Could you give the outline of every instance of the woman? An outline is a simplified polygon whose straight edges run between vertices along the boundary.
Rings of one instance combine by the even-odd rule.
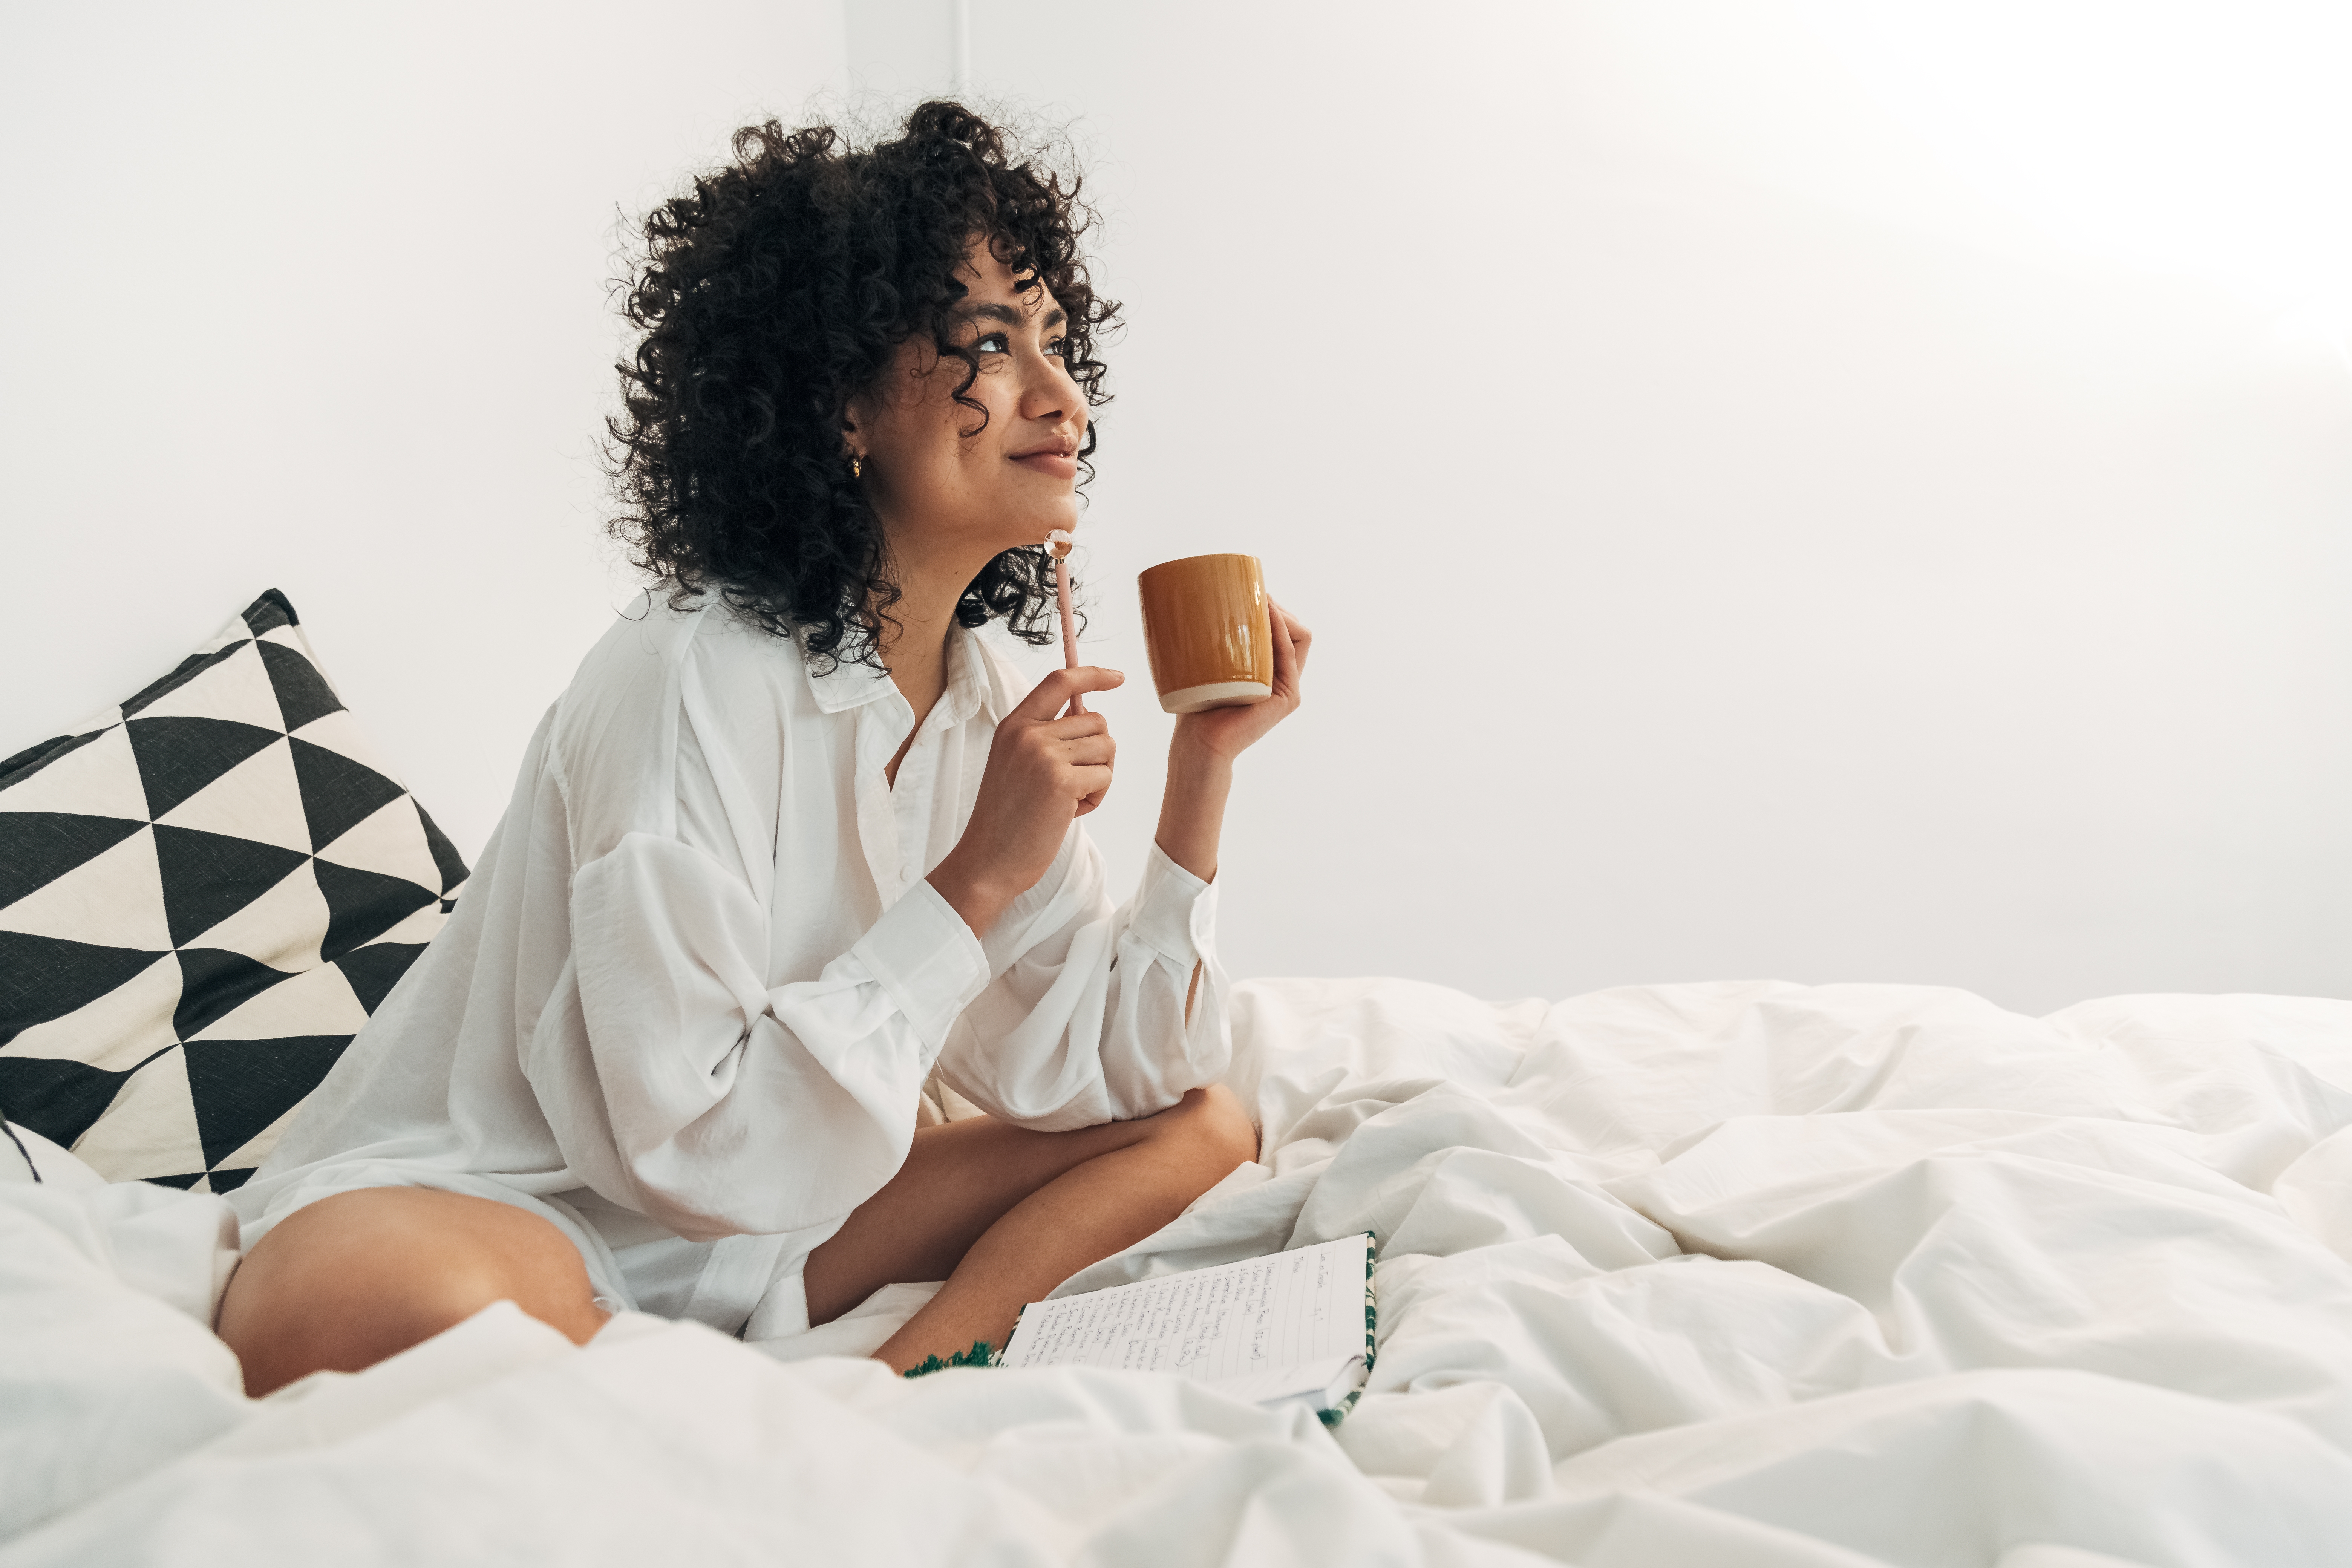
[[[236,1202],[248,1247],[218,1319],[257,1395],[316,1369],[367,1366],[504,1298],[583,1343],[628,1306],[765,1338],[832,1320],[887,1281],[946,1279],[944,1289],[876,1354],[899,1370],[1006,1337],[1021,1304],[1157,1228],[1256,1152],[1250,1121],[1219,1080],[1231,1053],[1211,935],[1219,831],[1234,758],[1297,707],[1308,634],[1277,611],[1276,697],[1178,721],[1154,850],[1134,900],[1114,912],[1096,851],[1076,824],[1111,784],[1115,746],[1100,716],[1069,711],[1074,698],[1121,684],[1108,668],[1056,670],[1024,695],[975,632],[993,618],[1042,643],[1053,597],[1040,541],[1076,522],[1076,485],[1104,371],[1092,348],[1115,308],[1088,286],[1076,187],[1013,157],[996,131],[954,104],[928,103],[892,142],[853,151],[825,129],[740,132],[735,161],[654,212],[627,314],[643,330],[614,447],[630,512],[615,528],[668,591],[604,637],[532,739],[509,809],[447,927],[394,991]],[[917,1128],[928,1079],[986,1113]]]

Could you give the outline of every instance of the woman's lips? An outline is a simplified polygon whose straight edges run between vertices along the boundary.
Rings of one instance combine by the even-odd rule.
[[[1016,456],[1013,460],[1035,471],[1058,479],[1070,479],[1076,477],[1077,467],[1075,455],[1057,448],[1049,448],[1040,451]]]

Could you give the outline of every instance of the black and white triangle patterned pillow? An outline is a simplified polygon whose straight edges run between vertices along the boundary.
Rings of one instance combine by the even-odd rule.
[[[446,918],[467,869],[423,808],[380,764],[312,658],[289,602],[272,589],[175,669],[117,708],[0,763],[0,1113],[68,1147],[104,1176],[222,1192],[246,1181],[293,1113]]]

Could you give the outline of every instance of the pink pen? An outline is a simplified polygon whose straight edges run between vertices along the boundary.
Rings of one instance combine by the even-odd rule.
[[[1055,529],[1045,537],[1045,547],[1053,564],[1066,668],[1076,668],[1078,662],[1076,646],[1074,619],[1066,562],[1074,545],[1072,536],[1065,530]],[[1069,705],[1068,712],[1080,715],[1087,711],[1080,698],[1074,696]]]

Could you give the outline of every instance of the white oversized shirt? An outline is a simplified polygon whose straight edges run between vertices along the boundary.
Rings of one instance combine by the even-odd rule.
[[[815,675],[797,644],[754,628],[715,603],[675,610],[658,604],[604,636],[532,737],[509,805],[447,925],[394,990],[235,1201],[248,1244],[300,1204],[354,1186],[424,1184],[516,1203],[556,1222],[580,1246],[599,1292],[616,1303],[769,1334],[804,1325],[799,1265],[904,1163],[928,1074],[996,1116],[1030,1129],[1066,1130],[1153,1113],[1225,1072],[1231,1043],[1212,939],[1214,892],[1154,848],[1135,899],[1113,911],[1097,851],[1075,822],[1046,873],[979,939],[924,878],[956,843],[970,816],[997,724],[1024,694],[1015,672],[970,631],[951,634],[947,685],[890,784],[884,772],[913,724],[912,710],[886,673],[853,663]]]

